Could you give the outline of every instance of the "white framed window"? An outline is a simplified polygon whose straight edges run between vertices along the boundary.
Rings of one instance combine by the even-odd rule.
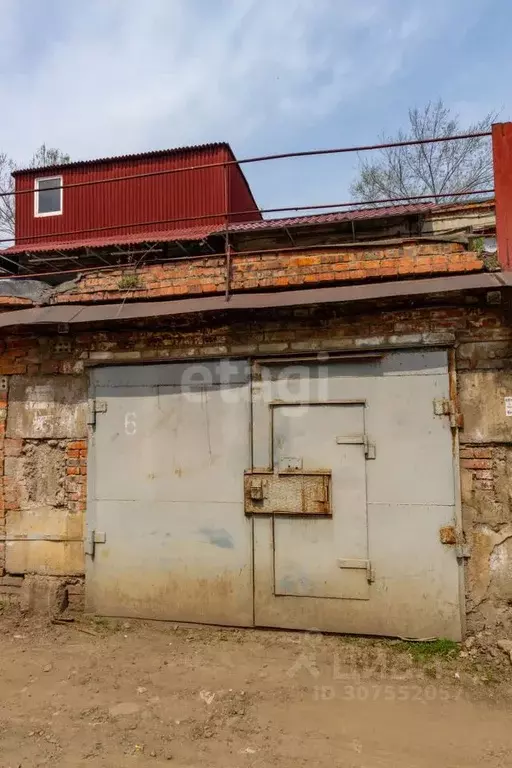
[[[35,179],[34,210],[35,217],[52,216],[62,214],[63,210],[63,176],[55,176],[53,177],[43,177]]]

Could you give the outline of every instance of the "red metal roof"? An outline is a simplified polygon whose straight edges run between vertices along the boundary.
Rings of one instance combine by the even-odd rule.
[[[214,225],[199,227],[191,227],[169,230],[138,232],[133,234],[104,236],[68,242],[47,240],[32,244],[18,244],[4,250],[4,254],[64,251],[77,250],[83,248],[93,249],[107,247],[111,245],[132,245],[145,243],[200,240],[212,235],[225,233],[225,228]],[[321,225],[342,222],[404,216],[422,213],[443,207],[432,203],[415,204],[355,209],[348,211],[325,213],[288,218],[272,219],[235,223],[229,224],[229,231],[233,233],[255,232],[313,225]]]
[[[88,238],[78,241],[43,241],[29,245],[21,243],[10,247],[2,251],[3,254],[48,252],[78,250],[83,248],[96,249],[111,246],[133,245],[147,243],[178,241],[194,241],[201,240],[217,231],[217,226],[212,231],[211,227],[190,227],[172,230],[139,232],[135,234],[106,236],[93,238]]]
[[[365,219],[376,219],[397,216],[405,216],[425,212],[438,206],[432,203],[419,203],[413,204],[366,208],[359,208],[343,211],[298,216],[294,217],[235,223],[229,226],[230,232],[238,232],[285,228],[315,224],[326,224]]]
[[[223,148],[227,150],[234,157],[233,152],[228,142],[215,142],[199,145],[193,145],[169,149],[155,150],[145,152],[113,156],[77,161],[38,168],[31,167],[31,168],[16,169],[11,175],[15,176],[23,174],[45,173],[50,173],[57,170],[75,168],[75,167],[101,164],[122,161],[142,160],[155,158],[182,153],[198,152]]]

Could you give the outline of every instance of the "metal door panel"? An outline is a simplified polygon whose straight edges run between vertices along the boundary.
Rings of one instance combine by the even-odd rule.
[[[268,382],[257,389],[254,407],[254,420],[257,431],[254,437],[255,462],[260,465],[270,438],[265,415],[266,403],[274,398],[293,401],[294,390],[304,395],[311,391],[311,400],[366,400],[365,417],[367,434],[376,447],[377,460],[367,464],[369,501],[392,501],[409,504],[455,504],[451,429],[447,416],[434,416],[434,399],[449,399],[449,384],[447,370],[447,353],[439,349],[426,352],[403,352],[384,355],[382,360],[360,363],[336,363],[318,366],[306,365],[300,368],[304,377],[301,385],[285,374],[286,368],[268,368]],[[396,482],[397,472],[401,473],[403,480]],[[308,383],[308,375],[312,376],[311,387]]]
[[[384,377],[369,388],[370,380],[366,380],[364,390],[368,400],[366,412],[368,433],[376,446],[377,460],[368,465],[368,502],[394,502],[398,504],[428,504],[455,505],[452,440],[449,419],[445,416],[434,416],[434,399],[449,397],[447,373],[442,375]]]
[[[259,466],[268,460],[272,429],[266,414],[269,401],[282,401],[274,406],[279,412],[285,403],[306,399],[308,375],[313,377],[309,391],[320,400],[364,400],[365,433],[375,448],[375,460],[366,461],[368,540],[367,558],[371,566],[372,583],[367,586],[370,600],[321,598],[312,596],[321,594],[300,562],[313,563],[319,582],[330,596],[335,594],[318,552],[333,557],[326,521],[306,520],[302,531],[291,518],[254,519],[255,585],[255,621],[261,625],[416,637],[439,636],[461,639],[461,618],[460,567],[452,547],[440,543],[439,528],[456,524],[453,442],[448,416],[435,416],[433,400],[450,398],[446,351],[384,353],[380,360],[303,366],[307,374],[299,384],[287,375],[285,367],[269,367],[255,388],[254,413],[254,457]],[[333,445],[331,456],[322,456],[326,469],[332,467],[337,455]],[[316,542],[316,557],[312,559],[304,543]],[[337,519],[339,500],[333,503],[333,522]],[[301,450],[308,451],[307,440],[303,440]],[[291,562],[287,553],[294,553]]]
[[[340,567],[342,561],[368,561],[365,460],[363,438],[365,429],[363,403],[346,404],[287,405],[275,402],[269,406],[272,439],[270,462],[275,471],[291,466],[300,471],[328,469],[331,473],[331,497],[333,513],[330,519],[277,516],[272,521],[274,558],[273,565],[274,580],[273,589],[275,595],[305,596],[320,598],[338,598],[369,599],[369,588],[366,570]]]
[[[256,623],[262,626],[374,635],[410,637],[444,637],[459,641],[461,637],[461,625],[457,565],[452,547],[443,547],[439,541],[439,527],[450,523],[451,507],[416,507],[414,518],[407,507],[383,507],[375,505],[369,508],[369,549],[375,569],[375,581],[371,586],[371,600],[337,600],[275,595],[272,556],[273,548],[271,520],[254,519],[254,549],[257,557],[254,588],[255,592]]]
[[[112,367],[98,368],[93,371],[93,380],[96,387],[108,387],[175,386],[183,391],[188,388],[209,386],[226,385],[232,386],[249,383],[250,369],[247,361],[227,359],[212,361],[182,362],[154,365],[125,365]]]
[[[375,597],[372,601],[380,629],[379,634],[401,635],[408,637],[444,637],[461,640],[461,624],[458,567],[454,546],[441,545],[439,531],[443,526],[453,525],[453,507],[449,505],[423,505],[371,504],[368,509],[369,521],[369,542],[375,573]]]
[[[157,392],[157,387],[122,387],[115,388],[100,387],[96,391],[96,399],[106,405],[107,411],[96,415],[96,425],[94,437],[95,456],[96,460],[94,469],[96,498],[112,500],[134,500],[153,497],[153,488],[150,480],[159,451],[158,442],[153,439],[154,434],[158,432],[158,411],[153,407]]]
[[[294,596],[298,597],[369,599],[369,587],[365,569],[341,569],[337,564],[347,552],[353,556],[353,551],[343,540],[340,531],[349,530],[348,526],[344,525],[343,511],[331,519],[303,519],[299,520],[278,517],[273,520],[274,580],[274,595],[279,596]],[[365,540],[363,553],[359,552],[365,560],[367,547]]]
[[[98,501],[97,506],[97,524],[106,535],[105,544],[97,545],[94,561],[88,573],[88,599],[96,613],[108,615],[247,626],[253,623],[252,595],[251,522],[243,517],[239,502],[230,504],[158,501],[144,507],[137,501]]]
[[[88,606],[97,613],[243,625],[253,623],[252,579],[252,523],[243,513],[243,473],[249,462],[249,430],[250,408],[247,384],[190,386],[126,386],[127,372],[117,367],[98,376],[104,384],[93,392],[107,408],[97,414],[91,449],[89,531],[100,531],[106,541],[95,546],[94,559],[88,557],[87,580]],[[147,366],[135,377],[137,381],[178,381],[184,370],[161,372],[162,366]]]
[[[323,527],[330,531],[325,540],[335,547],[332,563],[337,580],[341,582],[341,575],[335,565],[337,558],[367,558],[366,463],[363,444],[344,444],[336,441],[362,437],[365,431],[363,405],[316,405],[312,406],[279,406],[273,409],[273,433],[274,437],[273,456],[274,466],[278,466],[284,457],[300,458],[304,469],[332,469],[332,481],[331,490],[333,513],[332,520],[315,522],[328,524]],[[311,520],[291,520],[282,518],[276,520],[276,538],[286,541],[286,531],[294,530],[297,544],[301,541],[303,547],[310,539]],[[318,562],[318,558],[324,556],[318,547],[316,552],[311,555],[311,564]],[[302,526],[304,532],[301,537],[298,532]]]
[[[98,464],[96,474],[96,491],[98,498],[129,500],[164,500],[211,501],[213,496],[217,502],[232,500],[240,496],[240,478],[233,466],[233,456],[237,456],[237,464],[245,470],[247,460],[249,436],[249,393],[247,387],[218,387],[183,393],[179,388],[163,387],[147,387],[99,388],[97,397],[107,405],[107,413],[97,415],[96,448],[102,459]]]

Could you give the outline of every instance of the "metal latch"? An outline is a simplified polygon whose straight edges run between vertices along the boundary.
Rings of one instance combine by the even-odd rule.
[[[96,413],[107,413],[107,402],[102,400],[97,400],[94,398],[90,398],[88,402],[88,409],[87,424],[93,427],[96,423]]]
[[[106,533],[104,532],[92,530],[88,532],[84,542],[84,553],[94,559],[95,554],[95,550],[96,544],[102,544],[106,543]]]
[[[376,458],[376,444],[369,441],[368,435],[364,434],[365,435],[345,436],[336,436],[336,443],[340,445],[363,445],[366,459],[373,460]]]
[[[375,572],[370,560],[348,559],[338,559],[337,562],[338,567],[342,569],[357,569],[366,570],[366,575],[369,585],[375,581]]]

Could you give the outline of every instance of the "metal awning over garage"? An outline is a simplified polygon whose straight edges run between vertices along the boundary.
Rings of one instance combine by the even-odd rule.
[[[512,275],[500,273],[480,273],[478,274],[365,284],[268,293],[234,294],[228,300],[223,296],[202,297],[167,301],[109,303],[85,305],[78,304],[40,307],[7,312],[0,315],[0,327],[10,327],[26,325],[77,324],[159,317],[197,313],[207,313],[224,311],[271,308],[332,303],[348,303],[398,297],[404,298],[432,294],[442,294],[480,289],[494,290],[512,286]]]

